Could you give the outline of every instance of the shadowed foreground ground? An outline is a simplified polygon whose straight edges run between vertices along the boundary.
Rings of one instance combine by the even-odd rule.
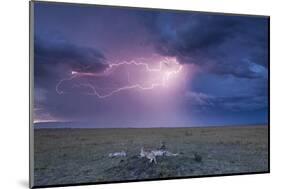
[[[268,171],[268,126],[253,126],[249,127],[220,127],[198,128],[180,128],[130,129],[35,129],[35,186],[63,184],[112,181],[145,179],[205,175],[235,173],[258,172],[263,172]],[[140,159],[138,155],[142,146],[146,149],[154,149],[158,148],[161,141],[166,143],[166,147],[171,152],[180,154],[176,157],[157,157],[157,164],[150,164],[147,159]],[[127,157],[117,158],[109,158],[108,153],[113,152],[120,151],[123,150],[127,152]]]

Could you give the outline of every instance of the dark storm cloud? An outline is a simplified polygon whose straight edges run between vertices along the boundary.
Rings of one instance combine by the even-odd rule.
[[[164,13],[157,14],[153,13],[142,16],[145,21],[143,21],[151,35],[150,39],[158,52],[163,55],[176,57],[182,64],[196,64],[208,72],[223,75],[232,75],[238,77],[253,78],[262,77],[258,70],[254,69],[255,65],[260,65],[266,68],[268,64],[267,59],[268,59],[267,48],[268,48],[267,37],[268,33],[267,28],[268,19],[259,17],[248,17],[228,16],[199,14],[195,13],[186,15],[182,14]]]
[[[191,90],[186,92],[186,101],[187,105],[192,105],[195,109],[212,111],[221,110],[233,112],[234,111],[242,111],[240,112],[255,111],[268,108],[268,89],[267,78],[263,77],[257,78],[234,77],[233,75],[222,75],[201,73],[193,80],[193,84]]]
[[[201,74],[197,74],[193,80],[192,87],[186,93],[186,98],[183,104],[190,111],[210,113],[218,111],[221,116],[229,112],[240,112],[238,113],[247,112],[264,111],[268,106],[267,88],[268,72],[268,30],[267,26],[268,22],[267,18],[255,17],[226,16],[192,13],[188,14],[162,13],[149,13],[142,16],[144,24],[151,35],[149,39],[159,54],[166,56],[176,57],[179,62],[183,64],[193,64],[199,67]]]
[[[237,94],[233,96],[213,96],[202,93],[189,92],[185,94],[187,99],[186,103],[190,106],[191,106],[197,111],[202,111],[219,110],[230,111],[241,112],[254,111],[261,110],[267,108],[267,100],[268,100],[266,95],[250,96],[241,95]]]
[[[70,71],[97,72],[104,70],[107,66],[105,57],[102,53],[95,49],[81,46],[73,44],[69,41],[52,36],[45,37],[37,36],[35,38],[35,75],[41,77],[56,77],[54,78],[62,77],[62,75],[69,74]]]
[[[37,121],[52,120],[91,122],[93,127],[106,127],[111,126],[130,127],[147,122],[146,126],[153,126],[154,122],[162,121],[168,124],[173,121],[185,123],[194,121],[194,125],[199,124],[209,125],[219,123],[223,125],[241,123],[265,123],[267,119],[267,102],[268,98],[267,89],[268,60],[267,47],[268,35],[266,18],[260,17],[229,16],[200,13],[163,11],[89,6],[80,6],[64,4],[50,4],[37,2],[35,8],[35,46],[34,81],[35,85],[34,94],[35,113]],[[192,64],[196,66],[187,66],[183,69],[190,69],[191,76],[187,78],[187,86],[183,84],[179,88],[171,91],[167,88],[153,90],[144,92],[140,90],[130,90],[117,93],[110,98],[100,99],[93,95],[85,94],[93,91],[89,88],[84,88],[78,85],[91,82],[98,87],[100,92],[109,91],[121,86],[128,81],[128,73],[124,79],[122,72],[111,77],[92,79],[85,77],[72,80],[67,80],[72,77],[71,71],[80,71],[89,73],[100,72],[107,68],[108,64],[140,59],[140,58],[149,59],[156,54],[161,58],[174,57],[182,64]],[[70,82],[61,84],[58,91],[63,91],[64,93],[57,92],[56,86],[63,78]],[[141,75],[141,79],[147,75]],[[131,124],[125,124],[128,120]],[[120,121],[120,125],[115,124]]]
[[[102,72],[107,66],[105,56],[99,51],[95,49],[73,44],[67,40],[66,40],[55,34],[42,36],[35,36],[34,52],[35,62],[34,67],[35,81],[34,79],[35,87],[35,107],[41,111],[36,112],[37,117],[46,117],[47,114],[50,117],[58,117],[66,119],[74,118],[76,116],[86,114],[86,112],[93,112],[86,108],[91,102],[84,100],[72,100],[75,99],[79,99],[76,94],[64,96],[57,94],[56,89],[57,84],[61,79],[70,78],[71,71],[94,72]]]

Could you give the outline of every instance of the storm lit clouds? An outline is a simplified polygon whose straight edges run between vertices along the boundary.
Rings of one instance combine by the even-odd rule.
[[[60,5],[35,2],[35,63],[34,67],[35,83],[34,101],[35,105],[35,122],[46,121],[70,121],[91,123],[95,127],[144,127],[163,126],[167,127],[206,125],[262,124],[267,123],[268,99],[268,21],[267,17],[228,16],[189,12],[183,13],[163,12],[135,9],[86,6]],[[109,65],[130,62],[145,63],[149,69],[155,69],[163,59],[167,61],[160,72],[149,72],[143,65],[127,64],[118,67],[111,70]],[[109,98],[99,98],[88,85],[94,86],[99,94],[104,95],[124,86],[138,86],[116,92]],[[109,69],[111,73],[101,77],[96,75],[105,73]],[[156,87],[150,90],[140,90],[144,87],[150,89],[151,85]],[[177,72],[179,66],[183,69]],[[164,86],[165,80],[170,80]]]

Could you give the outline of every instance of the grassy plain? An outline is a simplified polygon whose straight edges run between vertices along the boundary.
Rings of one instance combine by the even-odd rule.
[[[112,181],[148,179],[193,176],[200,176],[205,175],[256,172],[268,172],[268,126],[245,126],[243,127],[216,127],[194,128],[161,128],[139,129],[35,129],[34,133],[35,141],[34,147],[35,159],[35,186],[65,184]],[[157,157],[157,164],[151,163],[146,159],[138,157],[142,146],[147,150],[157,149],[161,142],[165,142],[167,150],[173,153],[180,153],[175,157]],[[111,158],[107,155],[112,152],[122,151],[126,151],[127,157],[121,157]]]

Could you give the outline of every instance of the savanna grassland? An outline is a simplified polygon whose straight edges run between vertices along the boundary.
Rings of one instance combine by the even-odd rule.
[[[216,127],[194,128],[161,128],[137,129],[35,129],[34,134],[34,140],[35,168],[34,172],[35,178],[35,186],[112,181],[128,180],[149,179],[206,175],[255,172],[268,172],[268,126],[245,126],[243,127]],[[178,156],[172,157],[157,157],[157,164],[153,163],[149,163],[148,159],[139,157],[141,146],[146,150],[158,149],[161,142],[165,142],[166,149],[173,153],[178,153]],[[123,150],[127,153],[127,157],[118,157],[110,158],[108,154],[114,152],[118,152]]]

